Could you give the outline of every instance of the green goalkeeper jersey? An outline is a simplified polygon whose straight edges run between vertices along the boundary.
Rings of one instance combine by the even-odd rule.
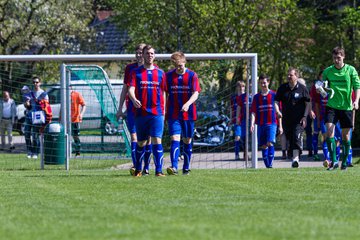
[[[360,89],[360,82],[358,74],[355,68],[350,65],[346,64],[340,69],[338,69],[333,65],[325,69],[323,73],[323,80],[327,80],[330,88],[334,90],[334,94],[333,98],[329,98],[328,101],[327,106],[335,109],[344,110],[353,110],[352,101],[352,90]]]

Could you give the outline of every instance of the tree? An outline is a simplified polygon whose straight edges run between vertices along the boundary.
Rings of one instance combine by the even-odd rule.
[[[296,65],[309,56],[306,49],[309,45],[313,22],[312,11],[299,11],[295,1],[281,1],[271,0],[267,1],[245,0],[198,1],[188,0],[175,1],[171,0],[156,1],[152,0],[144,0],[120,1],[110,0],[116,15],[116,21],[121,26],[126,26],[132,41],[130,45],[132,49],[135,44],[141,42],[150,42],[161,52],[174,52],[179,45],[184,52],[215,53],[253,52],[259,53],[260,71],[266,71],[271,77],[275,77],[278,81],[282,81],[287,64]],[[218,66],[211,66],[218,74],[207,74],[218,77],[220,89],[227,89],[231,82],[226,76],[228,71],[234,71],[232,82],[243,78],[244,67],[245,63],[241,61],[236,65],[224,67],[223,63]],[[180,38],[181,44],[177,44]]]
[[[86,27],[93,17],[92,5],[85,0],[74,1],[66,0],[19,0],[15,1],[9,0],[0,0],[0,53],[4,55],[31,53],[29,54],[60,53],[67,49],[78,46],[69,44],[69,42],[65,41],[65,36],[79,39],[77,43],[84,39],[88,39],[89,29]],[[31,76],[34,63],[23,64],[18,68],[19,63],[0,63],[0,76],[3,90],[10,90],[16,84],[23,82]]]

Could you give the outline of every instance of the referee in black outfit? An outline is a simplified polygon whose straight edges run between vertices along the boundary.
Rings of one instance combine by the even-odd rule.
[[[278,116],[283,118],[282,121],[285,135],[289,142],[289,149],[292,153],[292,168],[299,168],[299,157],[303,148],[303,133],[306,126],[307,121],[307,117],[311,109],[311,106],[309,93],[306,87],[298,82],[299,73],[297,69],[293,68],[289,68],[287,78],[288,82],[283,84],[278,88],[277,93],[275,99],[277,106],[281,101],[282,107],[282,116]]]

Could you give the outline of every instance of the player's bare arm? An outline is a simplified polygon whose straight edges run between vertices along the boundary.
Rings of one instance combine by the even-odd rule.
[[[125,114],[124,113],[122,110],[123,106],[126,96],[126,95],[128,92],[128,86],[125,84],[123,84],[122,92],[121,93],[120,97],[119,108],[116,115],[119,120],[120,117],[124,117]]]
[[[358,110],[359,106],[360,91],[360,89],[356,89],[355,92],[355,99],[353,103],[353,109]]]
[[[192,104],[198,99],[199,93],[198,91],[195,91],[190,98],[182,107],[181,111],[183,112],[187,112],[189,108],[190,105]]]
[[[134,105],[135,108],[141,108],[142,105],[140,101],[136,98],[135,93],[135,87],[131,86],[130,85],[129,92],[129,96]]]
[[[282,114],[279,107],[279,104],[276,100],[275,102],[275,108],[278,119],[282,118]]]

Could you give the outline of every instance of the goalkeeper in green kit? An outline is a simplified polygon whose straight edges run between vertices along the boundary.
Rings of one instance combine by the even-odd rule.
[[[339,163],[336,157],[336,143],[334,138],[335,126],[338,121],[340,122],[340,126],[342,130],[342,150],[341,161],[342,159],[341,169],[344,170],[347,168],[347,160],[351,144],[350,135],[350,131],[353,127],[352,114],[353,116],[353,109],[357,110],[359,106],[360,88],[360,82],[358,74],[356,70],[353,66],[344,63],[345,55],[345,50],[340,47],[335,47],[332,52],[332,56],[334,64],[325,69],[323,73],[323,78],[324,84],[331,93],[329,93],[328,102],[326,108],[326,116],[325,118],[327,130],[327,143],[330,155],[331,162],[327,167],[328,170],[333,170],[339,168]],[[355,102],[352,101],[352,91],[355,91]]]

